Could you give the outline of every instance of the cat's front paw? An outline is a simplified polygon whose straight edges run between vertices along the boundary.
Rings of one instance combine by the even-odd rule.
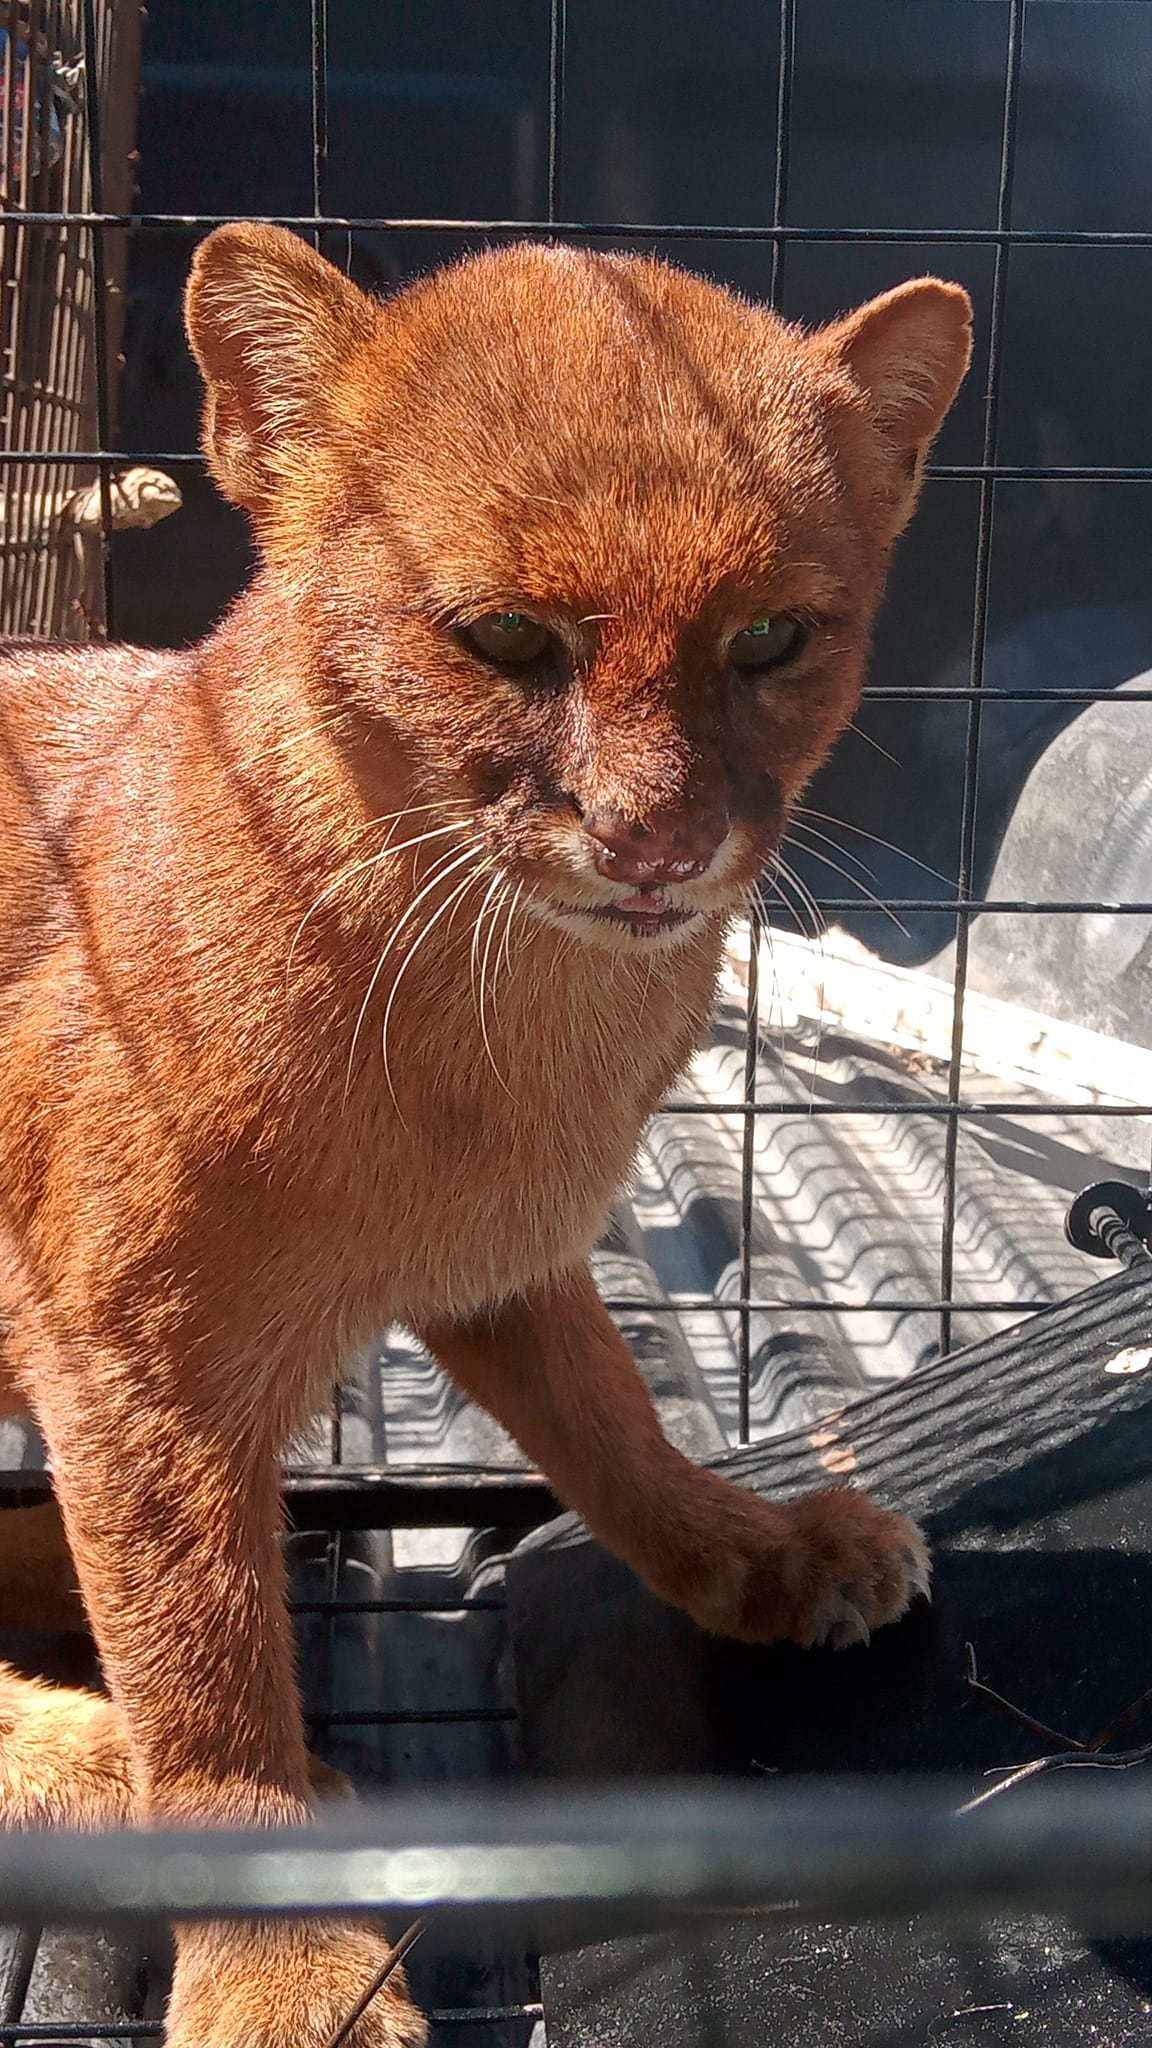
[[[915,1597],[928,1594],[931,1568],[927,1549],[917,1528],[905,1515],[876,1506],[865,1494],[843,1486],[784,1505],[750,1500],[726,1531],[710,1566],[708,1586],[685,1603],[701,1626],[715,1634],[746,1641],[791,1640],[806,1648],[818,1645],[841,1648],[865,1642],[875,1630],[903,1615]]]
[[[182,1931],[167,2022],[166,2048],[323,2048],[357,2007],[389,1953],[387,1940],[357,1924],[311,1922],[198,1927]],[[427,2027],[409,1998],[402,1967],[379,1989],[347,2036],[346,2048],[424,2048]]]

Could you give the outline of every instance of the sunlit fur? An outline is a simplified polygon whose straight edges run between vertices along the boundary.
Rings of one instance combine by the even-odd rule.
[[[376,306],[291,235],[236,226],[200,245],[188,295],[189,336],[206,382],[205,446],[216,481],[253,519],[261,560],[253,586],[201,645],[179,653],[15,647],[0,668],[0,1284],[6,1376],[43,1425],[71,1551],[114,1700],[108,1708],[4,1678],[0,1695],[0,1811],[10,1824],[151,1814],[274,1823],[309,1811],[309,1785],[279,1561],[277,1455],[291,1429],[324,1401],[333,1372],[394,1318],[412,1325],[465,1390],[498,1416],[600,1537],[704,1627],[742,1637],[847,1643],[902,1611],[928,1569],[912,1526],[847,1489],[778,1508],[691,1466],[665,1443],[640,1377],[594,1292],[585,1261],[653,1109],[705,1029],[727,917],[766,866],[806,780],[852,712],[891,542],[911,511],[922,461],[968,361],[968,301],[955,286],[914,282],[814,336],[659,263],[525,246],[490,252]],[[363,1928],[313,1925],[181,1934],[169,2031],[180,2048],[319,2048],[371,1977],[381,1941]],[[651,938],[588,914],[625,891],[594,871],[582,818],[599,806],[638,824],[728,812],[732,828],[708,872],[667,890],[695,919]],[[566,656],[550,679],[496,672],[460,636],[470,620],[512,609],[546,623]],[[759,680],[732,673],[724,647],[755,618],[784,610],[809,622],[797,661]],[[352,2048],[405,2048],[423,2029],[396,1978],[356,2026]]]

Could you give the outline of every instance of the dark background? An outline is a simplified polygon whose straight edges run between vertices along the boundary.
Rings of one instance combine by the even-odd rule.
[[[567,0],[556,218],[575,222],[761,226],[773,217],[779,35],[778,11],[757,0]],[[786,220],[800,227],[970,231],[995,224],[1008,23],[1007,0],[799,0]],[[538,219],[547,217],[551,6],[542,0],[328,0],[329,211],[354,215]],[[313,209],[310,0],[160,0],[147,27],[139,137],[141,211],[305,213]],[[1147,482],[1000,482],[995,502],[986,683],[1017,688],[1110,688],[1152,663],[1152,486]],[[1152,249],[1014,247],[1009,254],[999,460],[1026,465],[1152,465],[1148,320]],[[1152,227],[1152,6],[1145,0],[1034,0],[1025,15],[1012,220],[1014,228],[1115,230]],[[879,834],[951,877],[956,875],[967,709],[964,704],[869,704],[857,720],[885,753],[850,731],[811,799],[822,810]],[[876,640],[872,683],[936,687],[969,681],[979,484],[936,478],[898,555]],[[244,525],[193,472],[181,471],[186,508],[155,531],[116,539],[118,626],[127,638],[180,643],[201,633],[240,585],[249,563]],[[941,464],[980,462],[993,258],[990,246],[790,243],[781,270],[783,311],[813,321],[928,268],[966,283],[977,301],[978,360],[935,453]],[[196,231],[137,234],[133,246],[121,445],[175,451],[196,446],[198,387],[181,332],[178,299]],[[1026,769],[1077,707],[1026,704],[987,708],[982,730],[976,883],[983,884]],[[332,233],[326,252],[382,290],[483,238]],[[760,297],[769,293],[770,243],[656,239],[670,258]],[[863,937],[893,958],[924,960],[951,936],[947,918],[912,913],[906,937],[873,913],[853,921]],[[949,893],[890,850],[864,849],[883,895]],[[822,895],[853,895],[850,884],[808,862],[805,878]]]

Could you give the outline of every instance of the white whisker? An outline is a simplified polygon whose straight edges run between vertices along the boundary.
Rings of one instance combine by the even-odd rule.
[[[290,972],[296,947],[308,922],[322,904],[333,896],[356,874],[377,866],[386,858],[404,852],[410,847],[416,848],[461,829],[457,821],[449,825],[431,829],[396,847],[391,846],[389,839],[375,853],[351,864],[340,872],[320,893],[301,919],[292,940],[286,962],[286,978]]]
[[[807,847],[797,841],[799,851],[804,851],[809,857],[818,861],[860,891],[863,898],[889,919],[905,938],[910,936],[906,927],[898,915],[857,877],[814,847]]]
[[[438,884],[474,857],[482,842],[477,835],[470,841],[462,852],[450,847],[447,855],[438,859],[424,886],[399,919],[378,959],[356,1019],[347,1065],[343,1100],[346,1105],[351,1084],[353,1065],[359,1036],[369,1004],[386,961],[402,932],[425,899]]]
[[[468,889],[483,878],[489,866],[486,862],[479,872],[467,874],[453,889],[446,900],[431,916],[408,950],[397,972],[386,1003],[381,1035],[381,1049],[387,1086],[402,1125],[407,1126],[393,1085],[388,1056],[388,1033],[391,1014],[400,985],[415,955],[440,920]]]
[[[854,825],[808,806],[799,805],[795,810],[795,817],[813,819],[870,841],[877,846],[909,861],[924,872],[950,887],[955,887],[955,880],[901,848],[867,829]]]
[[[823,982],[821,982],[819,1003],[815,1023],[815,1036],[808,1082],[807,1107],[810,1112],[814,1102],[817,1072],[822,1051],[823,1035]],[[772,930],[768,908],[758,887],[755,891],[764,921],[762,929],[767,940],[775,996],[779,1001],[779,985],[775,963]],[[782,1071],[786,1069],[785,1052],[787,1037],[782,1003],[780,1003],[781,1021],[778,1057]],[[822,926],[813,937],[819,949],[822,973],[825,963],[824,932]],[[794,918],[796,913],[788,906]],[[794,879],[789,868],[789,876]]]
[[[348,715],[346,708],[342,708],[310,726],[298,730],[254,754],[243,759],[237,764],[240,771],[245,772],[266,759],[300,745],[309,739],[331,729]]]
[[[512,896],[504,933],[502,948],[502,954],[505,971],[510,968],[510,938],[513,920],[525,888],[524,881],[519,881]],[[494,968],[493,999],[495,999],[495,984],[500,972],[501,957],[499,954]]]
[[[479,1011],[480,1002],[478,988],[478,956],[483,917],[492,899],[503,886],[503,879],[498,870],[492,880],[475,919],[470,956],[470,979],[474,1004]]]
[[[847,729],[870,746],[889,763],[899,770],[905,766],[892,753],[853,720],[849,720]]]
[[[511,1100],[515,1101],[510,1086],[500,1071],[491,1044],[485,1010],[485,986],[489,959],[497,928],[498,915],[508,889],[508,883],[498,876],[503,889],[491,917],[480,973],[479,998],[479,1019],[482,1038],[490,1064],[499,1083]],[[491,889],[485,903],[491,898]]]
[[[814,939],[821,936],[824,928],[824,921],[811,893],[801,879],[783,856],[782,850],[778,850],[774,859],[774,879],[780,884],[786,883],[798,899],[802,907],[811,917],[813,922],[811,932],[807,932],[795,909],[787,898],[783,898],[784,906],[795,920],[802,935]]]

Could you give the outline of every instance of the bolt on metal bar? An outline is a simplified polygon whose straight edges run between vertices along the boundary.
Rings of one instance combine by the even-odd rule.
[[[970,680],[973,693],[968,709],[959,849],[952,1038],[948,1079],[948,1097],[958,1100],[963,1058],[964,1004],[967,983],[970,915],[965,903],[972,896],[979,775],[982,691],[987,648],[988,616],[996,483],[992,477],[981,480],[974,585]],[[997,229],[1003,233],[1010,227],[1026,0],[1009,0],[1000,168],[997,203]],[[996,462],[1008,283],[1008,247],[998,243],[994,257],[989,335],[988,383],[985,402],[982,461],[990,469]],[[958,1124],[954,1120],[947,1126],[944,1162],[944,1202],[940,1254],[940,1294],[946,1301],[952,1296],[955,1249]],[[941,1356],[951,1351],[952,1327],[951,1309],[941,1310],[939,1343]]]
[[[1126,1221],[1109,1204],[1103,1204],[1090,1210],[1089,1225],[1106,1247],[1111,1256],[1129,1268],[1152,1263],[1152,1254]]]

